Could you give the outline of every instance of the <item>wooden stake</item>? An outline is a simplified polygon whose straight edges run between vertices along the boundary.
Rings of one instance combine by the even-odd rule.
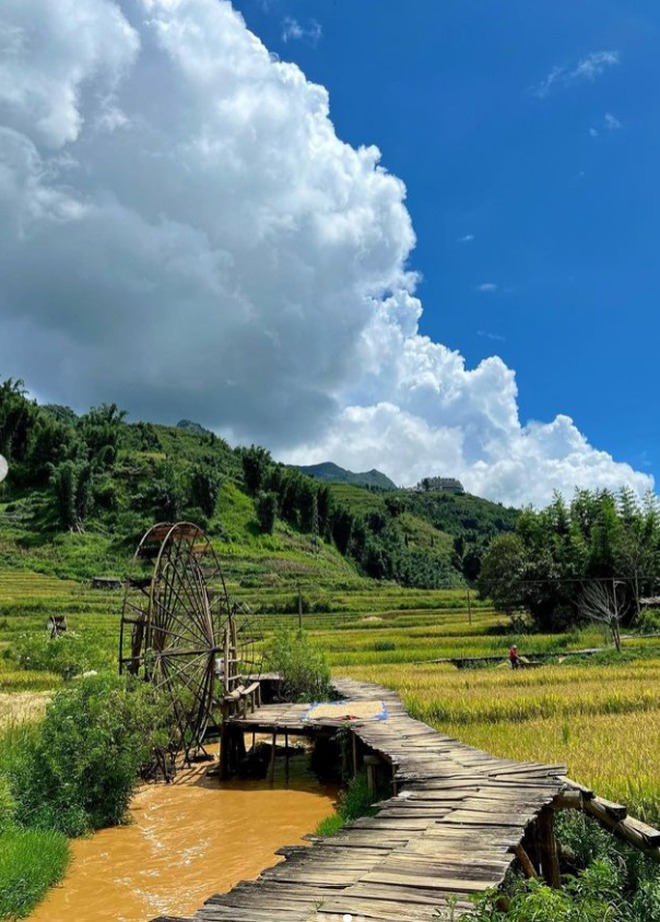
[[[275,764],[276,744],[277,736],[276,732],[273,732],[272,737],[272,745],[270,765],[269,776],[271,784],[274,779]]]
[[[229,776],[229,728],[226,719],[223,719],[221,732],[220,755],[220,780],[227,780]]]
[[[371,755],[364,755],[364,764],[366,767],[368,789],[370,793],[374,793],[376,789],[376,768],[380,761],[377,756]]]
[[[554,814],[551,808],[546,807],[541,810],[538,820],[539,846],[543,876],[550,887],[557,889],[561,887],[561,877],[558,854],[557,844],[554,831]]]
[[[532,879],[538,876],[531,860],[521,844],[515,847],[514,852],[522,867],[527,879]]]
[[[395,797],[398,793],[398,784],[396,778],[396,769],[393,763],[392,765],[392,792]]]

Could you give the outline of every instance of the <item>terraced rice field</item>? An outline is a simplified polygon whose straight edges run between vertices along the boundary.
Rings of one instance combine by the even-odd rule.
[[[504,660],[509,643],[516,639],[523,652],[562,652],[603,645],[603,636],[596,628],[570,634],[517,636],[510,633],[506,619],[492,612],[485,603],[477,604],[468,616],[465,593],[457,590],[408,591],[392,585],[377,586],[353,577],[344,584],[314,589],[315,604],[330,611],[303,614],[303,624],[326,653],[334,673],[386,684],[400,692],[411,713],[446,733],[498,755],[546,762],[565,761],[572,777],[595,788],[600,794],[629,804],[632,812],[650,821],[660,821],[660,775],[655,765],[660,742],[660,638],[628,641],[625,648],[637,657],[601,664],[575,659],[513,673]],[[0,571],[0,711],[7,721],[9,714],[38,714],[48,693],[62,681],[57,675],[18,668],[10,654],[25,633],[44,632],[48,614],[65,614],[70,630],[91,639],[107,652],[108,662],[114,662],[122,591],[91,590],[88,585],[22,571]],[[280,625],[296,626],[294,576],[286,584],[262,588],[240,586],[246,574],[230,579],[230,589],[258,612],[265,637]],[[500,655],[501,667],[466,670],[427,661],[441,658]]]

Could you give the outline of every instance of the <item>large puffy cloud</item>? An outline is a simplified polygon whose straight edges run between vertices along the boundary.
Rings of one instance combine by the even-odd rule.
[[[354,466],[380,466],[402,483],[436,472],[461,476],[474,491],[506,500],[543,502],[555,488],[571,489],[574,484],[645,487],[649,480],[592,448],[565,416],[548,425],[520,425],[514,374],[496,357],[469,370],[460,355],[417,334],[421,306],[415,295],[416,278],[406,265],[415,241],[401,182],[381,168],[377,149],[346,146],[334,133],[325,89],[309,82],[296,66],[275,60],[225,0],[5,0],[0,12],[0,373],[23,376],[38,394],[80,408],[101,400],[116,400],[137,416],[165,419],[194,417],[236,439],[262,441],[284,457],[332,459]]]

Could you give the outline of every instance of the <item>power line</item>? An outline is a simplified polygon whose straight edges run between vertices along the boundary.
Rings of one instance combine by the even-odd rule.
[[[656,574],[652,575],[646,574],[639,574],[635,576],[624,576],[620,575],[610,576],[559,577],[549,576],[545,578],[531,579],[521,579],[502,577],[488,579],[479,577],[476,581],[487,585],[514,582],[518,584],[528,585],[554,583],[581,583],[597,581],[601,581],[610,582],[614,581],[623,582],[637,582],[648,581],[656,583],[660,582],[660,577]]]

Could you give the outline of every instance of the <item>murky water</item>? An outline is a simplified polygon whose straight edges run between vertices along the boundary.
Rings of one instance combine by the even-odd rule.
[[[72,844],[73,859],[64,882],[53,890],[29,918],[29,922],[144,922],[162,914],[189,916],[213,893],[227,891],[240,880],[255,878],[260,871],[280,860],[272,853],[281,846],[300,843],[302,835],[313,831],[320,820],[333,812],[336,791],[296,768],[287,789],[280,766],[272,787],[267,781],[221,783],[204,777],[207,766],[178,777],[175,784],[145,786],[137,795],[132,808],[133,825],[100,831],[89,839],[77,840]]]

